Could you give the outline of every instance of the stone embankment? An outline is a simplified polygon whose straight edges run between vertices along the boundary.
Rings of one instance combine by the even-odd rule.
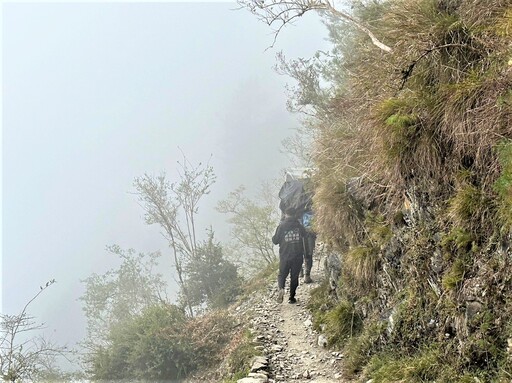
[[[272,383],[276,382],[313,383],[325,383],[342,382],[340,370],[343,356],[340,352],[331,351],[326,348],[327,341],[323,335],[316,332],[313,328],[311,315],[306,307],[311,290],[316,287],[323,276],[323,267],[316,258],[312,274],[313,284],[300,283],[296,296],[298,303],[289,305],[286,298],[282,304],[276,303],[277,291],[277,283],[270,284],[265,291],[251,298],[247,303],[252,306],[248,309],[251,319],[251,330],[255,336],[254,341],[262,356],[255,358],[252,365],[251,372],[247,377],[240,379],[237,383]],[[244,306],[237,309],[245,311]]]

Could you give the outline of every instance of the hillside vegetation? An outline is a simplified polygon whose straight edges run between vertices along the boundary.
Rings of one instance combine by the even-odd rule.
[[[317,323],[328,323],[331,344],[344,348],[346,356],[345,377],[380,382],[508,382],[512,380],[512,256],[510,247],[512,222],[512,0],[389,0],[355,5],[355,15],[366,24],[379,39],[393,49],[388,53],[375,48],[366,34],[336,20],[327,21],[334,47],[330,55],[314,61],[289,63],[286,70],[300,82],[291,105],[298,109],[308,106],[315,116],[306,122],[315,139],[313,159],[316,168],[314,205],[316,214],[316,229],[323,241],[340,254],[342,270],[335,303],[330,299],[328,311],[319,303],[328,300],[326,291],[318,291],[313,308],[323,307],[317,314]],[[321,79],[327,80],[331,88],[320,89]]]

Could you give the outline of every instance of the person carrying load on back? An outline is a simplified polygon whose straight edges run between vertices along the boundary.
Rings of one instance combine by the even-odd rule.
[[[287,208],[284,212],[284,219],[278,226],[272,239],[272,241],[275,245],[279,245],[279,263],[278,286],[278,293],[277,302],[282,303],[284,295],[284,290],[287,277],[290,273],[290,290],[289,303],[296,303],[295,293],[299,283],[299,276],[302,266],[304,254],[304,240],[306,232],[303,226],[296,217],[296,209],[292,208]]]
[[[306,229],[306,234],[303,240],[305,266],[304,279],[304,283],[313,283],[310,275],[313,261],[313,252],[315,247],[316,235],[312,229],[312,219],[313,215],[312,204],[312,196],[313,196],[311,184],[307,177],[297,178],[291,177],[287,177],[279,192],[280,203],[279,207],[283,213],[283,220],[285,210],[289,208],[294,208],[297,217]],[[302,267],[299,276],[302,276],[303,272]]]

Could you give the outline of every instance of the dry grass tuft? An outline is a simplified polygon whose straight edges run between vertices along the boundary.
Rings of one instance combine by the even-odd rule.
[[[496,147],[500,164],[500,176],[496,181],[493,186],[498,195],[499,200],[497,212],[497,219],[501,226],[501,230],[502,234],[507,235],[512,231],[512,141],[508,140],[509,141],[503,141]]]
[[[345,269],[345,275],[350,278],[349,282],[351,287],[356,291],[361,291],[363,296],[375,286],[380,262],[378,252],[373,248],[360,246],[351,248],[343,257],[343,266]]]
[[[183,331],[187,334],[194,349],[194,353],[203,366],[213,366],[221,361],[225,349],[230,343],[232,336],[235,332],[234,320],[228,315],[226,311],[215,311],[203,316],[195,318],[187,322]]]

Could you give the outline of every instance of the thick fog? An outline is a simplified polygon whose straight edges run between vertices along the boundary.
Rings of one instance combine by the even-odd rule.
[[[301,18],[295,26],[284,29],[271,50],[273,36],[270,29],[245,10],[234,11],[236,3],[3,3],[3,18],[2,221],[2,312],[14,314],[50,279],[58,281],[30,306],[29,312],[45,324],[54,341],[71,345],[85,336],[85,322],[78,299],[83,292],[82,280],[93,273],[102,273],[118,263],[105,249],[106,245],[116,244],[142,252],[162,251],[165,260],[169,252],[158,227],[146,225],[132,185],[134,178],[147,173],[157,175],[164,170],[173,179],[183,152],[192,163],[210,161],[218,177],[211,192],[200,204],[198,229],[212,226],[221,241],[227,240],[226,218],[215,211],[214,206],[241,183],[254,191],[263,180],[279,177],[280,171],[288,165],[286,156],[280,152],[281,142],[298,124],[298,117],[287,112],[285,84],[294,82],[272,70],[276,53],[282,49],[289,58],[310,57],[316,50],[325,49],[327,30],[313,14]],[[170,271],[168,263],[161,267]]]

